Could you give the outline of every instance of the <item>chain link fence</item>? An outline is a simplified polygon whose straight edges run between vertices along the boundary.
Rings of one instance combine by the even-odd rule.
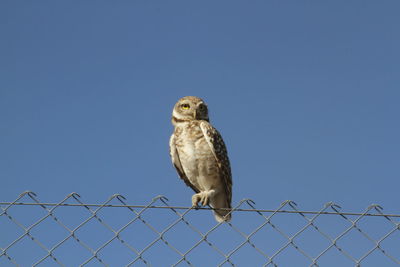
[[[145,205],[129,205],[124,197],[117,194],[112,196],[102,204],[90,204],[83,202],[77,193],[71,193],[58,203],[42,203],[34,192],[24,192],[13,202],[0,202],[0,266],[398,266],[400,262],[400,214],[384,214],[380,205],[372,205],[360,213],[342,212],[336,203],[326,203],[319,211],[303,211],[292,201],[284,201],[277,209],[267,210],[258,209],[253,201],[249,199],[242,200],[232,209],[233,219],[228,223],[216,223],[209,208],[194,209],[190,207],[172,207],[164,196],[157,196]]]

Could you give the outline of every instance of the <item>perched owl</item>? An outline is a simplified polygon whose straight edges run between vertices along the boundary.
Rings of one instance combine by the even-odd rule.
[[[197,207],[200,202],[204,206],[209,205],[213,208],[231,208],[232,190],[232,179],[229,159],[227,153],[226,147],[222,138],[218,131],[209,123],[208,111],[207,106],[203,100],[197,97],[191,96],[187,96],[182,98],[175,104],[172,115],[172,123],[175,128],[170,140],[170,155],[173,163],[180,177],[186,184],[194,190],[196,194],[192,195],[192,205]],[[231,217],[228,210],[214,210],[215,217],[218,222],[229,221]]]

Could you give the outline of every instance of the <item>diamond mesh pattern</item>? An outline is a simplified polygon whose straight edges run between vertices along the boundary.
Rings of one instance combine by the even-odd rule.
[[[72,193],[57,203],[41,203],[34,192],[23,192],[14,202],[0,202],[0,266],[11,266],[206,266],[295,266],[369,266],[396,266],[400,264],[400,214],[384,214],[380,205],[372,205],[360,213],[341,212],[339,206],[334,203],[327,203],[319,211],[301,211],[293,201],[284,201],[277,209],[267,210],[258,209],[253,201],[249,199],[242,200],[233,209],[233,222],[216,224],[208,208],[194,209],[190,207],[178,207],[170,205],[167,198],[160,196],[155,197],[146,205],[129,205],[123,196],[116,194],[100,204],[90,204],[83,202],[77,193]]]

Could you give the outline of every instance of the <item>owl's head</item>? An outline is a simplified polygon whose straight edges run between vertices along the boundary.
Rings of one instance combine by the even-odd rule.
[[[182,121],[199,120],[204,120],[209,121],[208,114],[208,109],[206,104],[201,98],[193,96],[187,96],[178,100],[174,107],[172,117],[172,121],[174,125],[178,122]]]

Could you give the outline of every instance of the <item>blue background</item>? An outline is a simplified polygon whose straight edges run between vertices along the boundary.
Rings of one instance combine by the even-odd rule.
[[[389,213],[399,213],[400,136],[399,107],[400,60],[399,1],[247,1],[1,1],[0,9],[0,201],[12,201],[24,190],[36,191],[41,201],[59,202],[70,192],[78,192],[85,202],[100,203],[116,192],[124,195],[130,204],[146,204],[156,195],[167,195],[171,205],[189,206],[192,193],[180,180],[171,164],[168,152],[168,141],[173,128],[170,121],[173,104],[183,95],[201,96],[208,104],[212,123],[222,134],[228,147],[234,179],[233,204],[244,198],[253,198],[258,208],[274,209],[287,198],[296,201],[301,209],[318,210],[328,201],[334,201],[348,211],[362,211],[372,203],[378,203]],[[213,223],[208,211],[203,217]]]

